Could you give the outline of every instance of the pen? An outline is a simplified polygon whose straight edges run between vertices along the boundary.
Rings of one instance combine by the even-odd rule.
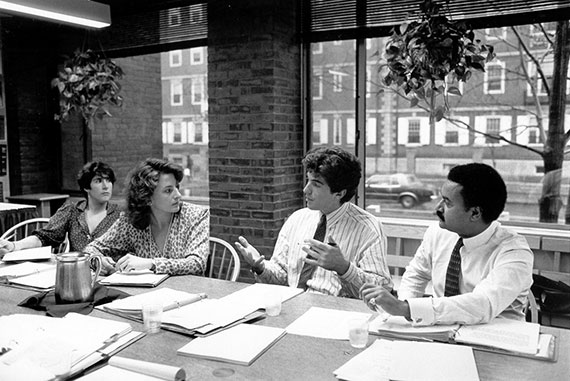
[[[371,298],[368,303],[369,303],[379,315],[380,318],[382,322],[386,322],[389,318],[391,315],[384,311],[376,302],[375,298]]]

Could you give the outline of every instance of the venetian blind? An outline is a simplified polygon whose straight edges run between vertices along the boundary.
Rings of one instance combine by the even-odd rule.
[[[305,3],[304,13],[309,19],[307,31],[311,40],[315,41],[321,38],[333,38],[341,33],[345,36],[357,33],[361,35],[371,34],[388,33],[392,26],[401,24],[410,14],[419,12],[419,6],[424,0],[311,0]],[[536,22],[551,21],[570,18],[570,0],[464,0],[436,0],[442,7],[448,17],[454,20],[470,20],[471,26],[480,27],[499,25],[503,26]]]
[[[97,37],[107,53],[120,52],[124,54],[157,52],[177,48],[184,48],[206,45],[207,33],[207,3],[198,3],[166,9],[154,9],[138,12],[131,12],[112,18],[112,25],[98,32]]]

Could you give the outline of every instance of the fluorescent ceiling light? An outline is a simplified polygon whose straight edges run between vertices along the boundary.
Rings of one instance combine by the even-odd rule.
[[[0,0],[0,11],[4,11],[12,14],[34,16],[56,21],[95,28],[103,28],[111,25],[110,10],[109,5],[99,3],[87,0],[10,0],[4,1]]]

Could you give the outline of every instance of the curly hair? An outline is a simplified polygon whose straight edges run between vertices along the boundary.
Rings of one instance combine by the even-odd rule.
[[[79,186],[79,189],[83,192],[85,197],[87,198],[87,193],[84,191],[91,188],[91,181],[97,176],[108,179],[111,183],[115,184],[116,178],[114,172],[110,166],[103,162],[97,161],[87,162],[77,174],[77,182]]]
[[[305,156],[302,162],[307,172],[313,172],[323,177],[332,192],[339,192],[345,189],[346,193],[340,201],[343,203],[348,201],[355,195],[362,173],[361,163],[356,156],[338,147],[318,147],[310,150]]]
[[[507,191],[506,186],[500,174],[491,166],[481,163],[468,163],[470,164],[459,165],[452,168],[447,177],[450,181],[460,184],[462,188],[460,192],[463,198],[465,209],[477,206],[481,207],[482,218],[484,222],[489,223],[497,219],[504,209],[507,198]]]
[[[183,170],[181,166],[163,159],[152,158],[148,158],[135,167],[130,173],[126,184],[127,192],[127,198],[126,196],[127,206],[126,214],[130,223],[135,227],[142,230],[149,226],[150,222],[151,210],[150,204],[152,196],[158,184],[159,180],[161,174],[172,174],[178,184],[183,178]]]

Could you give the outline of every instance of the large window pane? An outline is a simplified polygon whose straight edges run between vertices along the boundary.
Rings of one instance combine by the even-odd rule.
[[[312,129],[311,140],[312,146],[339,146],[351,152],[355,153],[356,135],[355,112],[355,96],[356,92],[355,71],[355,44],[353,40],[347,41],[325,42],[312,44],[311,49],[312,74],[311,83],[311,91]]]
[[[364,139],[365,154],[360,153],[366,169],[365,208],[382,216],[406,216],[433,219],[432,213],[437,201],[429,197],[429,193],[440,189],[449,170],[455,165],[472,162],[483,162],[493,166],[501,173],[507,184],[509,195],[505,211],[501,217],[502,221],[539,223],[539,200],[546,195],[559,205],[557,224],[564,224],[570,184],[570,160],[566,159],[561,169],[545,175],[545,162],[539,153],[551,148],[546,146],[549,126],[549,104],[553,86],[552,76],[554,71],[552,43],[555,39],[555,25],[541,25],[526,25],[514,27],[497,27],[476,31],[476,38],[494,46],[497,57],[488,64],[486,72],[475,72],[467,83],[458,83],[451,78],[446,78],[446,85],[456,87],[463,95],[448,93],[450,112],[444,119],[432,125],[425,107],[412,107],[407,97],[383,85],[382,79],[385,74],[384,38],[371,38],[366,41],[366,67],[361,74],[366,78],[366,115],[357,116],[354,98],[356,44],[352,41],[314,43],[312,47],[312,90],[313,144],[340,145],[351,150],[358,145],[357,138]],[[555,127],[564,121],[565,127],[560,136],[570,129],[570,97],[564,115]],[[366,120],[364,132],[354,135],[356,120]],[[403,198],[402,188],[415,194],[412,200]],[[569,143],[564,150],[570,150]]]
[[[202,204],[208,204],[208,124],[207,101],[207,48],[202,47],[162,53],[162,66],[163,100],[162,104],[163,120],[163,147],[164,157],[183,166],[185,176],[179,187],[184,199],[189,201]],[[173,60],[179,65],[172,65]]]

